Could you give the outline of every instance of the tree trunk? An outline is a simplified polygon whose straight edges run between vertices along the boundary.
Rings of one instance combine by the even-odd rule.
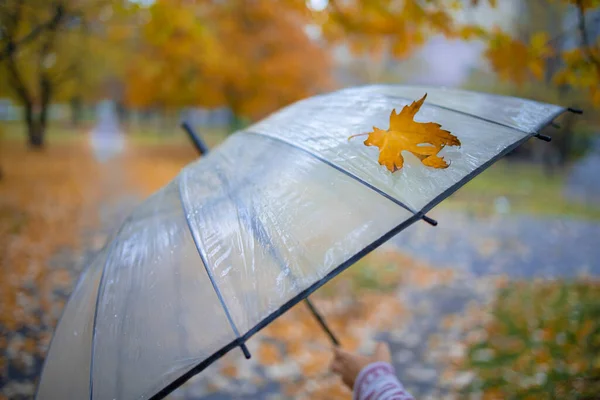
[[[233,133],[243,128],[244,126],[243,119],[241,118],[232,110],[230,117],[229,126],[229,133]]]
[[[71,118],[71,123],[72,127],[78,127],[82,120],[83,108],[83,104],[80,96],[74,96],[70,98]]]
[[[42,127],[40,123],[34,120],[30,126],[28,123],[28,143],[30,148],[35,149],[42,149],[45,143],[44,138],[45,140],[45,127]]]
[[[572,151],[574,134],[574,128],[577,121],[576,115],[572,113],[567,113],[561,120],[561,127],[558,139],[556,142],[558,149],[560,157],[560,163],[563,167],[568,161]]]
[[[47,111],[47,107],[44,107],[38,118],[34,115],[33,105],[29,104],[24,105],[25,119],[27,130],[27,141],[30,148],[35,149],[43,149],[45,142],[46,121]]]

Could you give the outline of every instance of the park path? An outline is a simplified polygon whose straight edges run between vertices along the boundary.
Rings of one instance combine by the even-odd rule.
[[[596,221],[575,220],[563,218],[546,218],[527,215],[499,215],[487,218],[475,218],[464,213],[441,210],[433,214],[441,222],[434,228],[419,223],[398,235],[392,240],[402,251],[438,266],[446,266],[467,271],[477,276],[504,274],[514,278],[571,278],[585,274],[600,276],[600,224]]]

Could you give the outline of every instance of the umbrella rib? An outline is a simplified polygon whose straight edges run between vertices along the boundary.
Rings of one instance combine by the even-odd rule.
[[[401,207],[412,213],[413,215],[420,214],[420,218],[432,225],[437,225],[437,222],[431,218],[426,216],[385,192],[359,177],[330,161],[303,147],[287,140],[277,137],[254,131],[248,131],[250,130],[239,133],[242,134],[248,134],[263,137],[286,145],[292,147],[305,153],[342,173],[358,182],[384,197]]]
[[[521,145],[528,140],[539,135],[535,132],[525,134],[527,135],[506,147],[493,157],[466,175],[460,180],[437,196],[422,208],[421,212],[423,213],[427,212],[437,205],[446,198],[454,193],[472,179],[478,175],[500,159]],[[553,119],[567,111],[564,109],[553,114],[541,123],[539,130],[550,124]]]
[[[298,285],[298,279],[293,272],[287,265],[281,254],[277,251],[269,234],[261,220],[257,215],[253,215],[249,220],[243,217],[243,221],[248,225],[248,229],[253,232],[254,237],[261,242],[264,247],[267,248],[272,257],[276,260],[281,269],[288,272],[287,276],[292,280],[294,285]],[[339,341],[327,324],[324,318],[318,311],[308,298],[304,299],[310,311],[335,346],[339,346]],[[201,155],[205,155],[209,152],[208,148],[204,143],[201,137],[197,134],[189,123],[183,122],[182,127],[190,137],[196,148]],[[243,215],[249,214],[249,208],[244,201],[243,197],[238,195],[237,191],[233,190],[228,192],[230,197],[238,209],[244,210]],[[228,180],[217,169],[216,174],[224,185]],[[243,182],[244,185],[249,182]]]
[[[232,329],[238,340],[241,338],[239,331],[232,317],[221,293],[215,281],[208,264],[208,259],[201,245],[201,240],[192,228],[191,222],[188,215],[188,211],[183,196],[182,188],[183,186],[181,181],[186,171],[185,169],[180,175],[177,180],[179,194],[179,198],[187,225],[190,232],[200,258],[204,266],[209,279],[226,315]],[[240,348],[248,360],[251,356],[247,347],[243,341],[240,342]]]
[[[425,106],[429,105],[429,106],[453,112],[476,119],[507,128],[529,135],[533,134],[537,132],[537,130],[526,130],[518,128],[514,126],[483,117],[478,115],[444,106],[434,103],[428,100],[424,105]],[[403,96],[399,96],[390,94],[387,94],[384,96],[395,99],[400,99],[408,102],[412,102],[414,100]],[[557,113],[558,115],[565,111],[563,110]]]
[[[105,278],[106,274],[105,273],[114,249],[116,246],[116,242],[125,225],[131,220],[131,216],[128,216],[120,227],[112,240],[110,245],[107,250],[106,259],[103,266],[97,292],[92,326],[92,336],[91,349],[90,368],[89,391],[89,398],[93,400],[93,377],[95,353],[96,335],[96,329],[99,305],[100,305],[100,300],[101,292],[104,286]]]
[[[214,362],[241,343],[248,340],[255,334],[304,299],[352,265],[365,256],[380,246],[394,236],[421,218],[422,213],[416,213],[387,232],[369,244],[340,264],[326,275],[312,284],[289,300],[258,323],[241,337],[218,350],[210,356],[192,368],[151,397],[150,400],[158,400],[163,399],[191,378],[201,372]]]

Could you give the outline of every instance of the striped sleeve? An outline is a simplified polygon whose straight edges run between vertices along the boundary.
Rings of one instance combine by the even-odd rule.
[[[376,362],[370,364],[361,370],[355,382],[353,390],[353,400],[415,400],[404,388],[395,375],[395,370],[391,364],[383,362]]]

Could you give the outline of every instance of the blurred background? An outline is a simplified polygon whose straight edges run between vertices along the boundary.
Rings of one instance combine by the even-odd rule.
[[[440,226],[415,224],[318,291],[313,300],[326,315],[347,349],[371,352],[375,340],[389,341],[400,379],[416,398],[543,398],[595,399],[600,391],[600,77],[600,1],[591,0],[1,0],[0,5],[0,387],[0,398],[32,398],[54,327],[80,273],[131,209],[174,177],[183,166],[199,157],[179,124],[188,120],[212,148],[237,130],[296,100],[343,87],[376,83],[427,84],[517,96],[582,109],[583,115],[565,114],[544,131],[553,142],[530,141],[471,182],[432,212]],[[327,340],[303,305],[298,305],[249,341],[254,358],[248,362],[235,350],[170,396],[179,399],[323,399],[350,398],[349,392],[326,370],[331,357]]]

